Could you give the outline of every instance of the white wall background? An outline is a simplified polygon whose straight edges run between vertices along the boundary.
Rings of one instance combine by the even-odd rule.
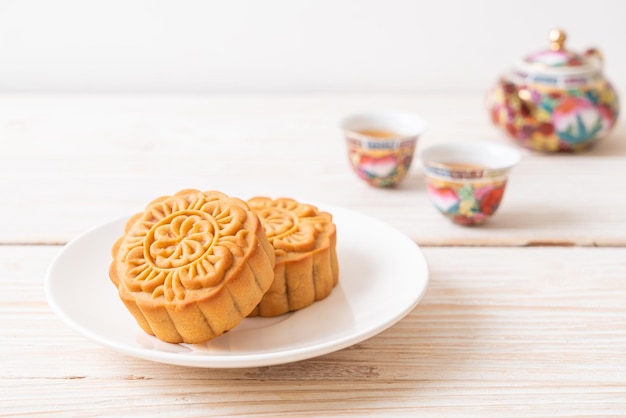
[[[575,50],[597,45],[605,55],[607,74],[620,89],[626,89],[626,1],[622,0],[360,0],[181,0],[0,0],[0,92],[91,92],[230,93],[367,92],[388,93],[451,92],[483,92],[519,55],[547,47],[547,34],[552,27],[563,27],[568,33],[568,46]]]

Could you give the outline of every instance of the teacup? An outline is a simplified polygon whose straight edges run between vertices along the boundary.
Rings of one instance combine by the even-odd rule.
[[[421,159],[426,179],[428,196],[436,208],[455,223],[466,226],[482,224],[495,213],[501,203],[507,183],[509,172],[520,161],[520,153],[512,147],[493,143],[475,142],[459,142],[432,146],[425,149],[421,152]]]
[[[425,122],[419,117],[410,113],[388,111],[358,114],[345,118],[341,124],[346,140],[350,164],[357,175],[370,185],[378,187],[394,187],[405,178],[412,162],[417,141],[425,128]]]

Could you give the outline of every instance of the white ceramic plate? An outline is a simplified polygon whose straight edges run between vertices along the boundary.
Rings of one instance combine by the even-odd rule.
[[[143,332],[117,296],[117,290],[108,277],[112,243],[122,234],[126,219],[121,219],[96,228],[68,243],[49,268],[46,278],[46,293],[50,306],[70,326],[91,339],[118,352],[153,361],[177,365],[212,368],[257,367],[292,362],[314,357],[342,349],[374,336],[397,322],[415,307],[424,293],[428,282],[428,266],[418,246],[402,233],[373,218],[342,208],[319,204],[320,209],[331,212],[337,227],[337,248],[340,270],[339,283],[330,296],[304,309],[274,318],[247,318],[231,331],[204,344],[193,345],[165,343]]]

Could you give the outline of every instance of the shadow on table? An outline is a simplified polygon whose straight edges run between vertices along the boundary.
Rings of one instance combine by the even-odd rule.
[[[538,212],[533,206],[525,207],[519,206],[505,209],[498,212],[486,223],[479,228],[489,230],[503,229],[522,230],[527,229],[551,231],[559,230],[562,228],[566,228],[571,231],[571,228],[575,228],[581,219],[581,215],[563,210],[557,210],[550,212]]]

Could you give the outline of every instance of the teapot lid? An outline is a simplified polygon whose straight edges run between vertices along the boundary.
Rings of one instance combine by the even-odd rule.
[[[582,54],[577,53],[566,49],[564,44],[566,39],[566,33],[559,29],[553,29],[549,34],[550,47],[547,49],[535,52],[528,55],[518,62],[518,67],[523,70],[530,73],[561,74],[571,74],[586,73],[598,70],[601,64],[600,53],[596,50],[589,50]]]

